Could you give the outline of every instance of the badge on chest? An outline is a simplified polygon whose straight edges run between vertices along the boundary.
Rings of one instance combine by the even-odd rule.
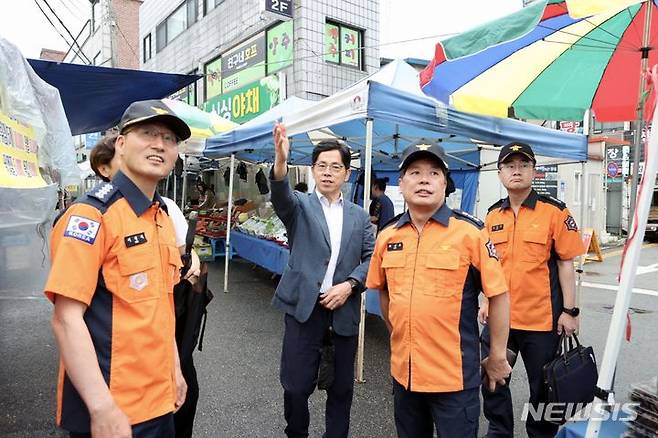
[[[139,233],[124,237],[124,241],[126,245],[127,249],[128,248],[143,244],[147,242],[147,237],[146,239],[145,233],[141,232],[143,233]]]
[[[403,243],[401,242],[393,242],[387,244],[387,251],[402,251],[403,249]]]

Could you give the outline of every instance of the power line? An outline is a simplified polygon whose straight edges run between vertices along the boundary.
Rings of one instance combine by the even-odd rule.
[[[47,20],[54,29],[67,44],[70,44],[66,37],[64,37],[57,27],[54,24],[50,18],[42,8],[37,1],[38,0],[34,0],[37,6]]]
[[[90,65],[92,63],[83,51],[82,48],[77,42],[75,38],[71,33],[68,28],[63,22],[57,14],[50,5],[47,0],[43,0],[43,1],[61,25],[66,31],[68,35],[72,38],[73,42],[73,44],[77,46],[79,50],[78,54],[80,54],[85,57],[87,61]],[[34,1],[37,2],[37,0]]]
[[[78,14],[78,12],[74,11],[62,0],[58,0],[60,4],[61,4],[68,10],[70,14],[76,18],[80,19],[80,17]]]
[[[457,33],[451,33],[428,36],[396,41],[392,41],[387,43],[382,43],[370,46],[361,46],[350,49],[346,49],[338,51],[323,52],[318,54],[309,47],[308,50],[314,54],[312,55],[294,58],[295,61],[297,61],[318,58],[328,55],[333,55],[353,50],[358,51],[370,48],[376,48],[393,45],[439,38],[457,35]],[[263,66],[272,66],[285,63],[290,63],[294,59],[287,59],[273,62],[267,62],[247,67],[240,71],[245,71],[249,69],[262,67]],[[209,76],[213,73],[206,73],[201,76]]]

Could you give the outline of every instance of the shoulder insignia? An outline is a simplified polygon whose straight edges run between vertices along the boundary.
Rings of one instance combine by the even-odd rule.
[[[493,210],[500,207],[502,204],[504,200],[505,199],[501,199],[499,200],[493,204],[488,208],[488,212],[489,212]]]
[[[112,183],[104,182],[93,188],[88,194],[89,196],[97,199],[104,203],[108,202],[113,194],[117,191],[117,187],[115,187]]]
[[[570,214],[565,220],[564,222],[567,229],[567,230],[572,231],[578,231],[578,228],[575,220]]]
[[[484,222],[477,218],[461,210],[456,209],[452,211],[454,212],[457,219],[465,220],[471,223],[479,229],[485,228],[484,227]]]
[[[541,194],[540,196],[539,194],[539,200],[550,204],[556,207],[561,210],[563,210],[566,208],[566,204],[558,199],[548,195]]]
[[[76,215],[71,215],[64,232],[64,236],[76,239],[93,245],[100,228],[100,223],[92,219]]]
[[[499,261],[499,259],[496,251],[495,246],[491,240],[490,238],[486,243],[485,246],[488,252],[489,257]]]

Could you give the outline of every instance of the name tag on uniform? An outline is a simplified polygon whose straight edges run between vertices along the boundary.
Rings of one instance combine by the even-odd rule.
[[[504,226],[504,224],[495,224],[497,225],[493,225],[491,231],[494,232],[503,230]]]
[[[396,242],[392,243],[388,243],[387,246],[387,251],[402,251],[403,249],[403,243],[401,242]]]
[[[146,243],[147,241],[144,232],[124,237],[124,241],[126,245],[127,249],[128,248],[142,244]]]

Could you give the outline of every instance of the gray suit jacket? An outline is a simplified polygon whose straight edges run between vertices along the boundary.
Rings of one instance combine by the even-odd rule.
[[[303,193],[291,190],[287,177],[280,181],[274,181],[270,175],[271,189],[271,200],[275,211],[286,227],[290,251],[289,261],[283,273],[272,301],[273,305],[302,322],[307,321],[316,305],[320,289],[331,254],[329,232],[320,201],[315,193]],[[333,281],[334,285],[345,281],[351,277],[364,284],[374,246],[374,229],[365,210],[344,199],[343,210],[343,224],[340,249]],[[343,336],[353,336],[357,334],[360,317],[360,289],[349,297],[345,304],[333,312],[333,328],[336,333]]]

